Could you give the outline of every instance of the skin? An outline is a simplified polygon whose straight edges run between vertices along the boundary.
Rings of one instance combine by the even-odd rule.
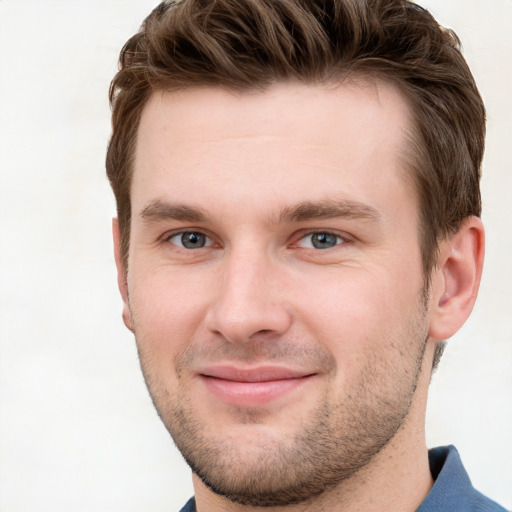
[[[408,105],[391,85],[360,80],[335,87],[308,86],[292,83],[275,85],[266,92],[238,94],[207,88],[154,94],[143,111],[138,136],[131,195],[133,211],[128,269],[123,268],[118,227],[114,221],[114,236],[125,323],[134,332],[147,385],[160,416],[194,470],[194,485],[198,511],[279,510],[416,510],[432,486],[424,435],[424,416],[435,341],[450,337],[468,317],[476,297],[483,257],[483,230],[479,219],[469,218],[458,233],[441,242],[430,290],[426,291],[420,253],[417,200],[402,159],[409,122]]]

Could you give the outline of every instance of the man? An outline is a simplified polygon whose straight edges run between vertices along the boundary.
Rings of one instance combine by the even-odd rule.
[[[121,52],[120,69],[112,84],[113,133],[107,156],[107,172],[116,196],[118,215],[113,227],[124,323],[134,332],[145,379],[158,413],[193,472],[195,495],[183,511],[248,511],[263,508],[282,511],[500,511],[505,510],[473,489],[454,447],[427,450],[424,431],[426,401],[431,375],[441,356],[444,342],[460,328],[472,310],[481,277],[484,247],[479,182],[485,127],[485,109],[453,33],[441,28],[426,10],[405,0],[218,0],[162,2]]]

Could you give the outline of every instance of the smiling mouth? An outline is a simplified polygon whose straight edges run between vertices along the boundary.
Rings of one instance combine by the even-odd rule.
[[[215,366],[203,370],[199,375],[205,386],[210,393],[228,405],[243,407],[249,407],[262,406],[278,400],[295,391],[314,378],[316,374],[282,367],[263,367],[248,369],[244,369],[228,366]]]

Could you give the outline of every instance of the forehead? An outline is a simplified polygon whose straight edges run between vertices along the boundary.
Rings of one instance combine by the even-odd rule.
[[[132,204],[134,208],[151,194],[178,200],[184,197],[172,197],[188,189],[188,196],[192,201],[200,188],[209,189],[212,202],[219,198],[213,196],[224,188],[233,196],[261,202],[263,195],[270,204],[274,198],[278,203],[296,191],[298,200],[318,199],[310,196],[330,194],[334,182],[350,195],[352,189],[357,189],[357,194],[371,193],[391,174],[406,188],[409,184],[402,161],[410,119],[408,104],[396,88],[384,82],[358,79],[339,85],[308,85],[293,83],[276,84],[266,91],[235,93],[218,88],[200,88],[171,92],[155,92],[143,110],[138,133],[132,189]]]

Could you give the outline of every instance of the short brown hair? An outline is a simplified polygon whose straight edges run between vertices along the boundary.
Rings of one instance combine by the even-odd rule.
[[[277,81],[293,80],[308,83],[335,83],[349,73],[370,74],[395,83],[409,101],[413,122],[409,163],[419,199],[421,226],[420,238],[424,271],[427,277],[435,264],[439,238],[458,229],[465,218],[482,213],[479,183],[485,132],[485,110],[471,73],[460,51],[460,42],[454,33],[441,27],[427,10],[406,0],[171,0],[161,3],[145,20],[139,32],[126,43],[120,54],[120,69],[111,84],[110,99],[113,109],[112,121],[113,129],[106,160],[107,174],[116,197],[123,257],[126,265],[129,244],[131,211],[130,186],[138,126],[142,110],[154,90],[172,90],[196,86],[214,86],[236,91],[265,89]]]

